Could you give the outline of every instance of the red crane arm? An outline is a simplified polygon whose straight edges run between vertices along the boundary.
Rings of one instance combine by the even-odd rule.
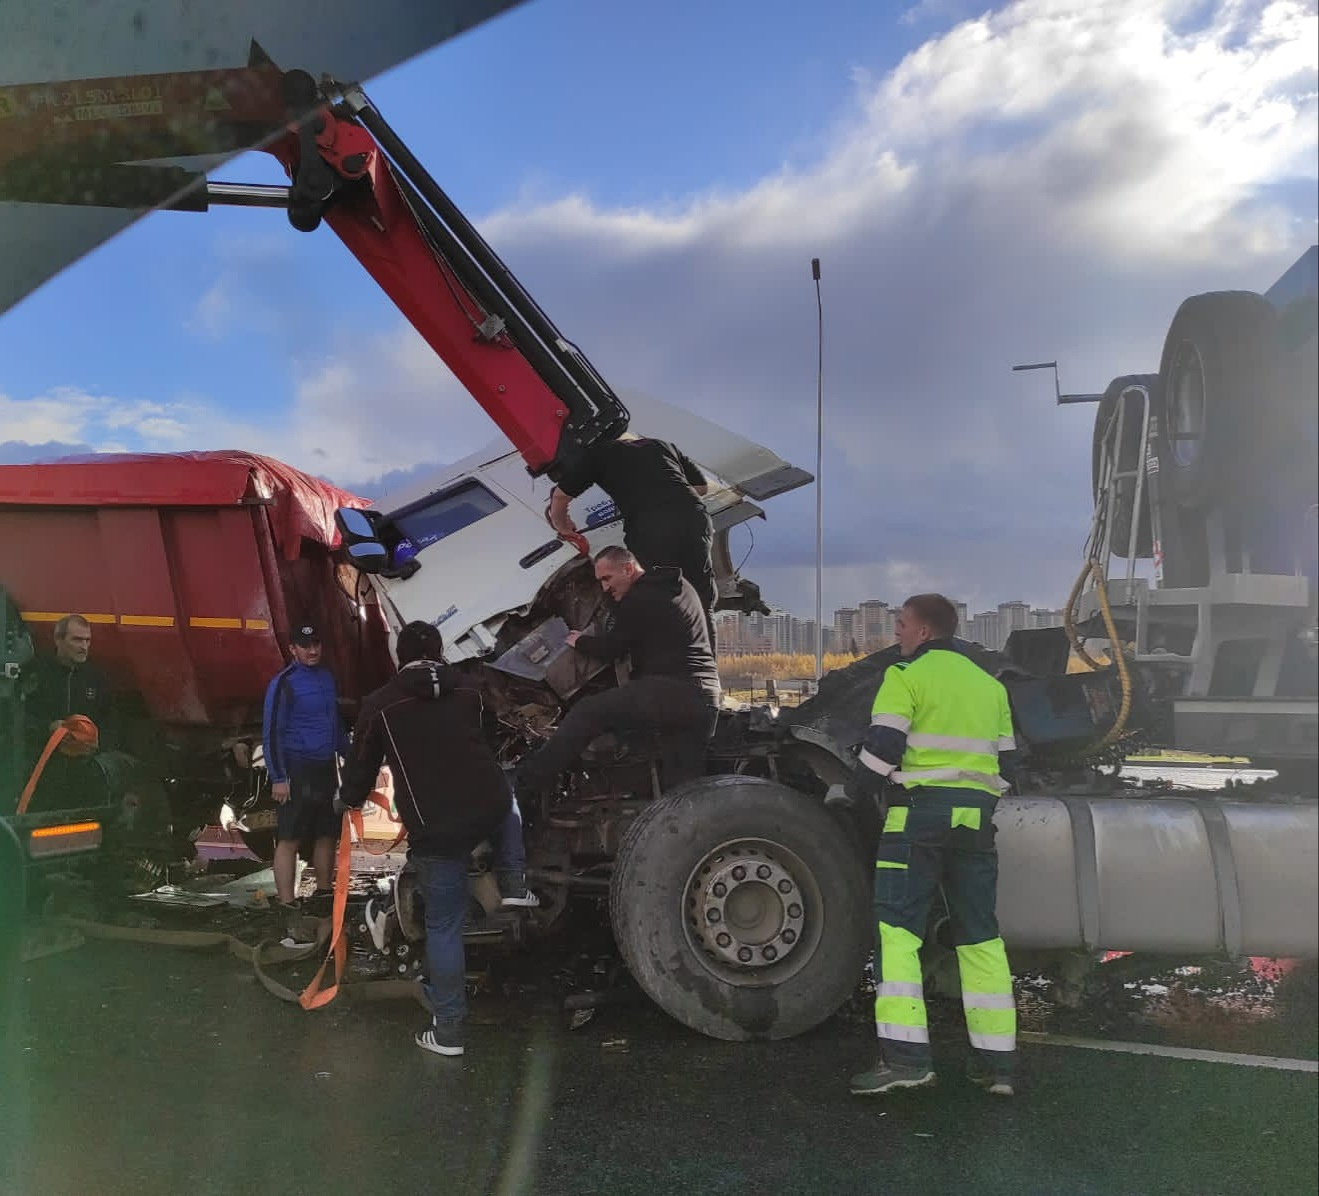
[[[592,442],[625,431],[629,413],[582,354],[557,329],[356,86],[316,82],[303,71],[280,72],[255,46],[249,67],[236,69],[34,85],[5,92],[5,139],[0,148],[0,198],[31,202],[204,210],[213,202],[285,207],[293,227],[309,232],[325,221],[522,455],[532,473],[556,476]],[[206,182],[201,174],[144,160],[232,151],[260,147],[279,159],[291,178],[287,189]]]

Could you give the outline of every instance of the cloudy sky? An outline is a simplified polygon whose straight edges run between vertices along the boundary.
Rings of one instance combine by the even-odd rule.
[[[1060,606],[1076,568],[1089,519],[1091,408],[1054,408],[1049,376],[1011,374],[1014,362],[1058,358],[1066,390],[1101,390],[1115,374],[1156,370],[1164,333],[1180,298],[1208,289],[1265,289],[1316,238],[1317,66],[1315,0],[1022,0],[989,11],[953,0],[888,5],[871,0],[633,0],[534,0],[374,81],[371,96],[547,310],[613,383],[688,406],[814,468],[816,311],[809,259],[820,257],[825,278],[825,608],[936,587],[980,607],[1013,598]],[[0,462],[70,451],[248,447],[359,488],[391,471],[455,459],[490,439],[492,426],[328,232],[299,236],[274,212],[219,210],[208,215],[160,214],[141,222],[0,318]],[[808,489],[770,502],[746,568],[771,602],[808,615],[814,605],[814,493]],[[224,167],[218,178],[278,182],[274,163],[250,157]]]

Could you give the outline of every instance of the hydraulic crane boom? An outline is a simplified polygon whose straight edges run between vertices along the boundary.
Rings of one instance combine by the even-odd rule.
[[[50,203],[204,210],[213,203],[285,208],[294,228],[313,232],[324,220],[510,440],[532,473],[556,477],[587,445],[627,430],[628,411],[587,359],[558,329],[369,101],[360,86],[315,79],[303,71],[279,72],[256,46],[248,68],[62,83],[11,91],[6,148],[0,150],[0,199]],[[281,162],[291,179],[288,187],[207,182],[202,175],[149,162],[172,156],[227,152],[246,147],[262,148]]]

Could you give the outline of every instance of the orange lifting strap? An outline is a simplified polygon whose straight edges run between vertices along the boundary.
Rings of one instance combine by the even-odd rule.
[[[57,749],[64,755],[74,757],[91,755],[98,750],[99,742],[98,729],[92,720],[82,715],[72,715],[62,721],[51,734],[19,798],[16,814],[21,816],[25,813],[40,778],[50,758]]]
[[[371,854],[387,854],[400,844],[406,836],[406,831],[401,829],[393,842],[382,851],[376,851],[366,846],[362,810],[349,809],[344,812],[338,846],[332,908],[332,927],[327,955],[317,972],[299,998],[299,1004],[305,1010],[320,1008],[334,1000],[337,995],[346,963],[347,943],[343,928],[350,877],[352,834],[356,835],[360,845]],[[390,811],[387,799],[378,791],[373,791],[368,799],[390,815],[391,821],[398,821]],[[335,980],[327,988],[320,987],[332,962]]]

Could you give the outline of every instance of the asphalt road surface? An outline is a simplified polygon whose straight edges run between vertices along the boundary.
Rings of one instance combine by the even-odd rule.
[[[901,1192],[1040,1193],[1314,1193],[1319,1081],[1310,1073],[1027,1045],[1018,1098],[992,1099],[961,1081],[966,1049],[951,1014],[938,1017],[939,1089],[864,1100],[848,1096],[847,1076],[869,1062],[872,1040],[860,1016],[840,1017],[813,1033],[785,1043],[723,1044],[691,1034],[642,1001],[599,1010],[588,1024],[571,1031],[555,1004],[520,993],[477,999],[466,1057],[452,1061],[423,1053],[410,1041],[421,1012],[410,1001],[340,1002],[312,1015],[277,1001],[257,985],[249,968],[222,953],[101,942],[22,965],[18,1009],[4,1048],[0,1109],[0,1190],[13,1196],[297,1193],[728,1193]]]

